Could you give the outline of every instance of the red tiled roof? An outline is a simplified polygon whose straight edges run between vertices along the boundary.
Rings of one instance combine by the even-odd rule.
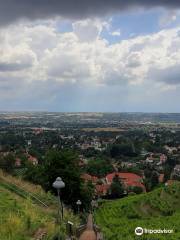
[[[145,186],[141,183],[142,179],[142,177],[136,174],[132,173],[114,173],[116,172],[109,174],[106,176],[106,180],[109,185],[113,182],[113,178],[117,175],[122,181],[126,188],[131,187],[141,187],[145,193],[146,189]]]
[[[125,181],[128,181],[137,182],[135,181],[140,182],[142,179],[142,177],[136,174],[132,173],[117,173],[113,172],[115,173],[108,174],[106,177],[107,182],[110,184],[112,183],[113,179],[116,175],[121,179]]]
[[[28,154],[28,162],[29,160],[32,164],[37,165],[38,163],[38,162],[37,158],[34,157]]]

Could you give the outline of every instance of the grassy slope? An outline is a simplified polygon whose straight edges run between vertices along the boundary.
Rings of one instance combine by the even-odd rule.
[[[96,222],[101,228],[104,234],[105,240],[116,240],[147,239],[155,239],[162,240],[160,239],[176,240],[180,239],[180,182],[170,186],[157,189],[152,192],[145,194],[134,196],[115,201],[104,202],[101,207],[97,210],[96,215]],[[169,235],[165,234],[153,234],[149,235],[137,236],[134,233],[134,229],[139,226],[143,228],[152,229],[173,229],[174,233]]]
[[[57,216],[57,210],[56,199],[52,196],[43,192],[41,188],[23,181],[17,179],[10,176],[4,176],[1,171],[0,176],[0,240],[26,240],[35,239],[39,232],[43,232],[47,233],[46,237],[42,239],[50,239],[60,230],[62,236],[65,231],[65,225],[61,225],[59,228],[55,223],[55,220]],[[48,208],[44,207],[28,197],[22,197],[21,194],[17,194],[16,191],[13,191],[4,183],[3,178],[9,183],[13,181],[16,185],[37,196],[44,200],[47,205],[48,203]],[[65,223],[68,219],[78,225],[78,220],[71,212],[66,210],[65,213]]]

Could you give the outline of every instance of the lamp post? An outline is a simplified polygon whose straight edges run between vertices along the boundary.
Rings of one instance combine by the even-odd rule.
[[[59,208],[58,209],[59,219],[62,219],[63,221],[63,206],[60,195],[60,190],[65,187],[65,184],[60,177],[57,177],[55,181],[52,185],[57,191],[58,195]],[[61,215],[60,213],[61,211]]]
[[[80,211],[80,207],[82,203],[79,199],[76,203],[78,208],[78,215]]]

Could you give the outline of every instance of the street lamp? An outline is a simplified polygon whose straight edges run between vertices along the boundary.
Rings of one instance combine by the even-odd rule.
[[[62,202],[60,196],[60,190],[65,187],[65,183],[62,181],[61,177],[57,177],[55,181],[52,185],[57,191],[58,195],[58,199],[59,205],[58,212],[60,219],[61,217],[63,221],[63,207]],[[61,216],[60,214],[61,211]]]
[[[78,208],[78,215],[80,211],[80,207],[82,203],[79,199],[76,203]]]

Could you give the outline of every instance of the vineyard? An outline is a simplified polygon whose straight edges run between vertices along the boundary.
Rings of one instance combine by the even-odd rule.
[[[172,240],[176,240],[180,239],[180,228],[179,230],[180,222],[180,181],[170,186],[157,189],[150,193],[133,196],[114,201],[104,201],[96,212],[95,216],[96,222],[101,228],[103,232],[105,240],[130,240],[139,239],[146,240],[151,239],[166,240],[164,239]],[[134,232],[136,227],[140,227],[148,229],[173,229],[174,232],[171,234],[144,234],[141,236],[136,236]]]
[[[34,185],[17,178],[11,176],[3,173],[4,172],[0,171],[0,235],[0,240],[23,240],[40,239],[39,236],[44,235],[43,239],[48,240],[52,239],[60,232],[61,237],[65,239],[66,228],[65,223],[69,220],[78,225],[79,223],[78,218],[69,210],[65,208],[64,224],[57,225],[56,222],[58,205],[57,207],[57,199],[49,193],[45,193],[40,186]]]

